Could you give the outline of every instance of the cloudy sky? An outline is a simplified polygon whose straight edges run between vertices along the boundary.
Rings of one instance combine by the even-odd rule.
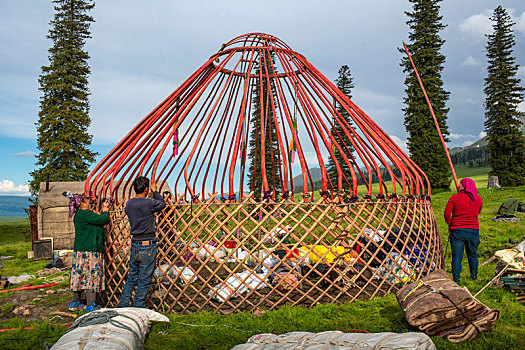
[[[385,129],[397,143],[403,145],[406,135],[403,124],[402,101],[404,94],[403,76],[399,63],[402,56],[397,50],[408,37],[405,11],[410,10],[408,0],[328,0],[250,1],[159,0],[152,2],[133,0],[97,1],[92,14],[96,21],[92,26],[92,39],[87,43],[92,73],[90,78],[93,148],[102,155],[106,154],[133,126],[199,67],[225,42],[238,35],[250,32],[264,32],[278,36],[295,50],[306,56],[309,61],[331,80],[335,79],[340,65],[349,64],[354,80],[353,101]],[[0,194],[26,194],[30,171],[34,168],[36,148],[36,132],[34,124],[37,119],[39,103],[38,78],[42,66],[48,64],[47,51],[52,43],[46,36],[54,12],[52,2],[45,0],[0,0],[0,138]],[[500,4],[508,9],[516,23],[515,30],[516,38],[515,55],[520,66],[520,78],[525,79],[525,1],[521,0],[444,0],[442,6],[443,22],[448,26],[441,34],[446,41],[442,49],[447,58],[443,75],[445,87],[450,93],[448,124],[451,132],[450,147],[467,145],[479,139],[484,130],[483,85],[486,76],[485,35],[491,32],[490,14]]]

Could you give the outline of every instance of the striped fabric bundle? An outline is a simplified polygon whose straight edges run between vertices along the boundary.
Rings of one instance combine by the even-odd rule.
[[[437,270],[419,280],[405,286],[396,293],[397,300],[404,312],[407,322],[412,326],[417,327],[426,334],[445,338],[453,343],[457,343],[473,339],[481,332],[489,330],[494,322],[498,320],[501,312],[489,308],[473,297],[467,288],[462,288],[451,280],[444,270]]]

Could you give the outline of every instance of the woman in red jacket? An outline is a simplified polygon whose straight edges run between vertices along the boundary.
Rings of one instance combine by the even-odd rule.
[[[480,243],[479,232],[479,224],[478,217],[482,207],[482,200],[478,193],[475,183],[472,179],[465,178],[460,181],[457,193],[450,198],[444,211],[445,220],[449,227],[449,235],[452,253],[452,274],[455,282],[459,284],[462,264],[463,250],[466,250],[470,271],[471,279],[477,280],[478,265],[477,250]]]

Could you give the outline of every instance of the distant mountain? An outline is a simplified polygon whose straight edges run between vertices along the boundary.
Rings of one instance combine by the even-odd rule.
[[[309,168],[310,174],[312,178],[312,180],[314,184],[322,179],[321,173],[321,169],[319,167],[315,167],[313,168]],[[293,178],[294,187],[294,191],[297,192],[302,192],[303,188],[302,186],[303,184],[303,179],[302,174],[298,175]],[[310,181],[308,178],[308,185],[310,188]]]
[[[21,216],[25,216],[24,208],[27,208],[29,204],[28,199],[30,197],[22,196],[0,196],[0,217],[8,217]]]
[[[486,136],[466,147],[455,147],[448,150],[450,154],[454,165],[465,165],[469,167],[484,167],[488,166],[488,153],[486,149],[488,142]],[[321,172],[320,168],[316,167],[314,168],[310,168],[310,172],[315,189],[318,190],[321,186]],[[302,174],[293,177],[295,192],[302,192],[303,189],[302,184]],[[520,117],[522,124],[522,132],[525,136],[525,113]],[[362,183],[360,177],[358,177],[358,184]],[[366,173],[366,168],[361,170]],[[310,188],[310,180],[307,181]]]
[[[450,156],[458,153],[461,152],[472,149],[484,147],[488,144],[487,138],[486,136],[475,142],[470,145],[462,147],[456,147],[449,149]]]
[[[476,149],[479,149],[488,145],[488,141],[486,136],[475,142],[470,145],[462,147],[456,147],[449,149],[449,154],[453,155],[460,152]],[[525,112],[524,114],[520,116],[520,118],[522,125],[522,134],[525,135]]]

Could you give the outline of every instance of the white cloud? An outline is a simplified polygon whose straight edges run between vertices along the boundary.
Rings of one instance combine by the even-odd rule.
[[[525,34],[525,10],[520,16],[514,19],[514,20],[516,23],[515,30],[518,32],[522,32],[520,33]]]
[[[8,180],[0,180],[0,195],[12,195],[29,196],[29,189],[28,185],[15,185],[14,181]]]
[[[319,162],[316,151],[306,151],[303,153],[306,161],[309,167],[319,167]],[[325,162],[325,166],[327,166],[327,163],[330,156],[329,152],[324,150],[321,150],[321,156],[322,158]],[[296,163],[297,161],[297,154],[296,156]]]
[[[525,101],[522,101],[522,102],[518,104],[517,109],[522,112],[525,112]]]
[[[92,99],[93,101],[91,111],[92,124],[89,131],[95,135],[95,142],[112,144],[117,142],[136,124],[161,102],[178,86],[177,82],[172,83],[164,79],[142,74],[102,71],[93,76],[91,86],[93,90]]]
[[[4,136],[26,138],[34,139],[36,136],[36,128],[33,119],[26,113],[16,118],[12,117],[15,113],[10,113],[9,117],[5,117],[5,118],[0,115],[0,135],[6,135]],[[2,107],[0,106],[0,114],[3,114]]]
[[[463,32],[468,38],[473,39],[477,41],[484,40],[484,35],[492,32],[492,23],[490,19],[491,10],[487,10],[482,13],[473,15],[461,22],[459,26],[461,32]]]
[[[452,140],[456,140],[464,138],[473,138],[476,136],[468,134],[450,133],[449,138]]]
[[[473,143],[477,141],[478,140],[465,140],[462,144],[461,146],[463,147],[472,145]]]
[[[462,63],[461,65],[464,66],[476,66],[480,65],[480,61],[472,56],[468,56]]]
[[[24,152],[15,153],[17,154],[12,154],[13,157],[32,158],[34,157],[38,154],[32,151],[22,151]]]
[[[389,135],[390,138],[402,149],[405,154],[409,155],[409,151],[407,145],[407,140],[404,140],[399,137],[395,135]]]
[[[463,32],[469,39],[473,39],[476,41],[485,40],[485,35],[493,32],[492,23],[490,19],[492,15],[492,10],[486,10],[481,13],[473,15],[461,22],[459,26],[461,32]],[[515,31],[520,33],[525,34],[525,11],[518,16],[515,15],[515,9],[508,7],[507,11],[511,17],[512,21],[516,23],[515,28],[514,26]]]
[[[521,66],[518,68],[517,75],[522,77],[525,78],[525,66]]]
[[[392,94],[387,94],[369,89],[364,87],[357,87],[351,91],[354,96],[352,100],[358,101],[361,105],[365,105],[369,102],[375,101],[379,101],[384,104],[389,103],[396,103],[398,100],[398,98]]]

